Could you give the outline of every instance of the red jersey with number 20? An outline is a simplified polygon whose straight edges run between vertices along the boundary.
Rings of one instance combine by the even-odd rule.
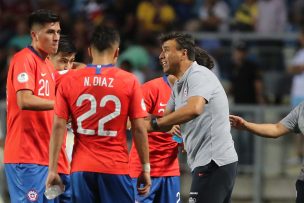
[[[178,156],[178,143],[172,140],[172,134],[165,133],[159,132],[153,132],[148,134],[149,147],[150,157],[151,171],[150,175],[154,177],[173,176],[180,176],[177,154]],[[147,112],[154,116],[159,117],[163,116],[165,109],[171,93],[171,89],[167,81],[166,76],[149,81],[142,85],[142,89],[146,106],[147,108]],[[133,142],[130,154],[130,176],[133,178],[137,178],[141,172],[142,168],[138,154]]]
[[[139,83],[133,74],[112,66],[90,65],[85,68],[73,71],[63,78],[57,90],[55,109],[56,115],[61,118],[68,119],[71,114],[72,126],[75,136],[74,147],[72,157],[71,172],[81,171],[94,172],[113,174],[128,174],[129,171],[126,126],[127,118],[142,118],[147,116],[146,109]]]
[[[54,68],[48,59],[43,60],[35,51],[32,47],[28,47],[15,54],[11,61],[7,81],[7,133],[4,155],[4,163],[24,163],[44,165],[47,166],[49,158],[48,152],[53,120],[54,110],[44,111],[22,110],[18,107],[16,93],[20,90],[31,90],[35,96],[46,99],[55,100],[55,83],[53,77]],[[69,165],[65,150],[65,145],[62,146],[58,166],[58,172],[60,173],[69,174]]]

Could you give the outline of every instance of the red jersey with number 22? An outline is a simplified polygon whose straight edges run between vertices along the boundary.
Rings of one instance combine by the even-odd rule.
[[[126,126],[127,118],[141,118],[147,116],[146,109],[139,83],[133,74],[127,72],[112,66],[90,65],[85,68],[73,71],[63,78],[57,90],[55,109],[56,115],[67,120],[71,114],[72,126],[75,135],[75,139],[71,167],[71,172],[81,171],[94,172],[113,174],[128,174],[129,165],[128,162],[128,153],[126,131]]]
[[[154,177],[173,176],[180,176],[177,154],[178,156],[178,143],[172,140],[172,135],[167,133],[157,132],[153,132],[148,134],[149,147],[150,157],[151,171],[150,175]],[[147,112],[154,116],[159,117],[163,116],[165,109],[171,93],[171,89],[167,81],[165,76],[160,78],[149,81],[142,85],[142,87],[145,103],[147,108]],[[130,176],[133,178],[137,178],[142,171],[142,167],[140,162],[139,157],[133,142],[130,154]]]

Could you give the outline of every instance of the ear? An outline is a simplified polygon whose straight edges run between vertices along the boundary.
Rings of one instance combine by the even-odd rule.
[[[89,57],[92,57],[92,52],[91,47],[88,47],[88,53]]]
[[[38,41],[38,37],[37,32],[36,32],[32,30],[31,33],[31,37],[33,41],[36,40],[34,41]]]
[[[116,63],[117,60],[119,55],[119,47],[115,50],[114,55],[114,62]]]

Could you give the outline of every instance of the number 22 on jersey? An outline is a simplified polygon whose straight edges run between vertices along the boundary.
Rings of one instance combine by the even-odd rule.
[[[105,107],[106,103],[110,101],[114,102],[115,106],[114,111],[111,113],[99,119],[98,124],[98,130],[97,134],[100,136],[109,136],[114,137],[117,135],[117,131],[108,131],[104,129],[104,124],[115,118],[121,114],[121,103],[118,97],[117,97],[113,95],[107,95],[103,97],[99,103],[100,108],[101,107]],[[94,135],[96,134],[95,130],[91,129],[84,129],[82,126],[82,122],[90,117],[96,113],[97,107],[97,103],[96,99],[93,95],[89,94],[83,94],[78,97],[76,104],[77,107],[80,107],[82,105],[83,101],[88,100],[91,104],[90,110],[87,111],[77,118],[77,132],[86,135]]]

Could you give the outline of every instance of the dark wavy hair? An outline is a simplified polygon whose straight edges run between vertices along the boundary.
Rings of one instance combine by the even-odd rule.
[[[212,69],[214,66],[214,61],[210,55],[203,49],[197,46],[195,46],[195,61],[200,65],[207,67],[208,69]]]
[[[195,41],[191,35],[186,33],[174,32],[173,32],[166,34],[162,34],[159,38],[160,42],[163,43],[169,40],[175,40],[177,44],[177,49],[179,50],[186,49],[189,60],[193,61],[195,60],[200,65],[207,67],[208,69],[212,69],[214,66],[214,62],[211,56],[203,49],[195,45]]]

